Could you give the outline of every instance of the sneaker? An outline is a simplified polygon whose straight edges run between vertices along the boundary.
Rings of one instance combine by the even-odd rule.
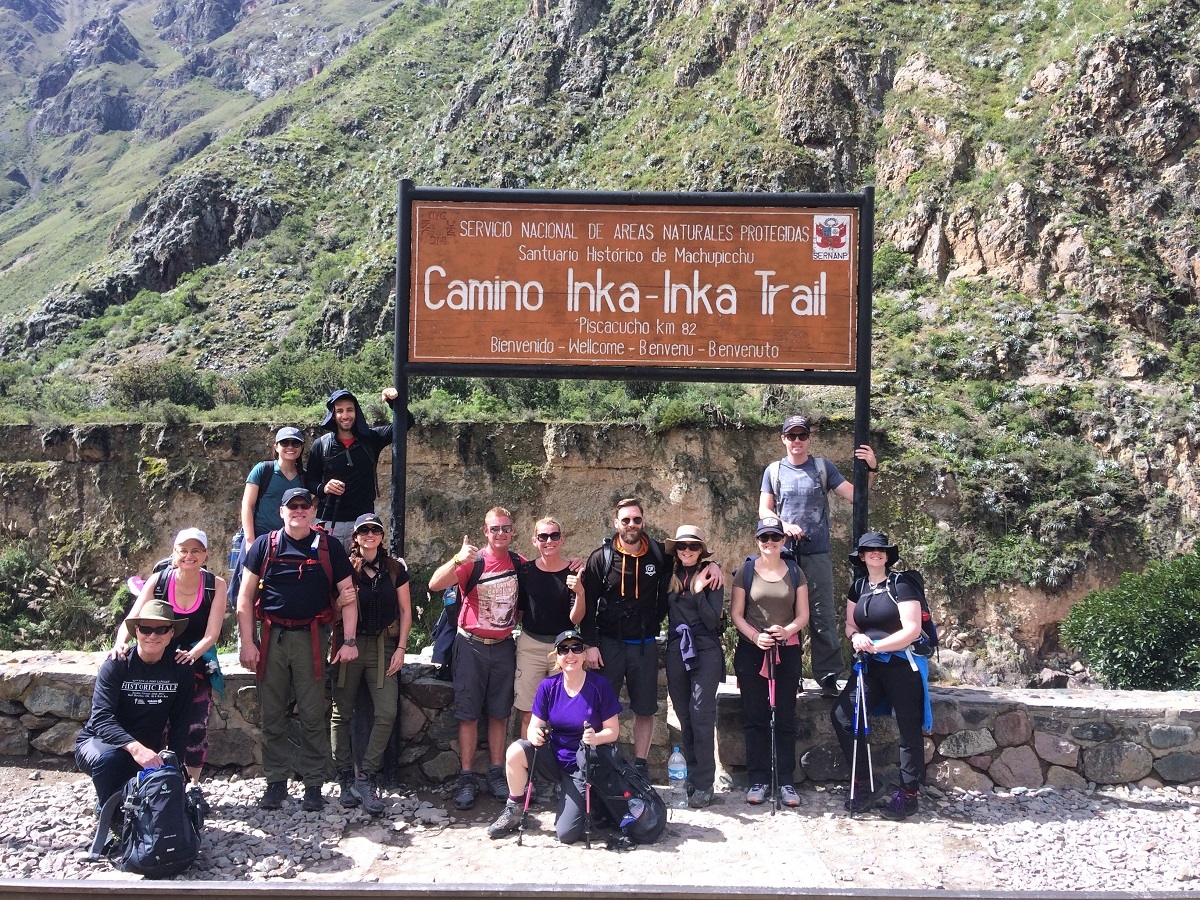
[[[822,677],[819,681],[822,696],[828,698],[836,698],[840,692],[837,682],[837,677],[836,673],[831,673]]]
[[[760,783],[751,786],[746,796],[746,802],[751,805],[760,805],[765,802],[767,794],[767,786]]]
[[[353,770],[349,769],[345,769],[338,772],[337,777],[340,790],[340,803],[343,808],[354,808],[360,805],[360,798],[353,792],[355,777]]]
[[[800,798],[792,785],[784,785],[779,788],[779,801],[782,806],[793,808],[800,806]]]
[[[312,812],[319,811],[325,807],[325,799],[322,793],[322,789],[321,785],[309,785],[305,787],[301,806],[304,811]]]
[[[689,805],[693,808],[705,808],[713,801],[713,792],[699,789],[694,789],[689,799]]]
[[[384,811],[385,805],[380,797],[376,774],[363,772],[353,781],[352,792],[362,803],[363,809],[372,816],[379,815]]]
[[[640,758],[635,758],[633,763],[634,768],[641,777],[649,784],[651,780],[648,762],[646,759]]]
[[[273,782],[268,784],[266,789],[258,804],[260,809],[280,809],[285,801],[288,797],[287,787],[285,782]]]
[[[891,797],[879,812],[884,818],[895,821],[902,820],[918,812],[918,795],[916,791],[910,792],[901,787],[894,789]]]
[[[486,783],[488,791],[498,800],[507,800],[509,793],[506,775],[503,767],[499,766],[491,766],[486,775]]]
[[[490,838],[497,839],[518,829],[521,823],[522,815],[522,807],[517,801],[509,799],[506,803],[502,812],[492,825],[488,826],[487,833]]]
[[[458,789],[454,802],[455,809],[466,810],[472,808],[475,803],[479,788],[474,772],[460,772]]]

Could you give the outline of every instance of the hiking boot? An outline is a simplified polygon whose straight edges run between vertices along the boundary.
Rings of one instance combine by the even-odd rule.
[[[305,787],[301,806],[304,811],[313,812],[319,811],[325,807],[325,799],[322,793],[322,789],[321,785],[309,785]]]
[[[355,776],[353,770],[349,769],[338,771],[337,778],[340,790],[340,803],[343,808],[354,808],[360,805],[360,798],[354,793]]]
[[[352,792],[362,803],[363,809],[372,816],[380,815],[384,810],[385,806],[380,797],[376,777],[373,773],[361,773],[353,780]]]
[[[522,814],[522,807],[517,801],[509,799],[506,803],[501,814],[487,830],[488,836],[493,839],[497,839],[517,830],[521,824]]]
[[[209,815],[211,811],[211,807],[204,796],[199,784],[192,783],[186,790],[185,795],[189,806],[200,816],[201,820]]]
[[[460,773],[457,793],[454,802],[455,809],[466,810],[474,806],[479,789],[475,773],[465,771]]]
[[[287,787],[285,782],[273,782],[268,784],[266,790],[260,800],[258,806],[262,809],[280,809],[285,801],[288,797]]]
[[[837,676],[835,672],[822,677],[819,681],[822,696],[828,698],[836,698],[840,692],[837,682]]]
[[[648,762],[645,758],[635,758],[633,762],[633,767],[637,772],[648,784],[652,783],[651,780]]]
[[[870,809],[875,798],[875,794],[866,783],[856,783],[848,793],[843,805],[844,810],[853,814],[860,813]]]
[[[792,808],[800,807],[800,798],[792,785],[784,785],[779,788],[779,801],[782,806]]]
[[[902,820],[918,812],[918,795],[916,791],[910,792],[902,787],[894,788],[894,790],[890,798],[880,811],[880,815],[887,819],[895,821]]]
[[[497,765],[489,768],[485,778],[488,791],[498,800],[507,800],[509,793],[506,775],[503,767]]]
[[[705,808],[713,801],[713,792],[709,790],[694,789],[689,799],[689,805],[693,808]]]
[[[767,795],[767,786],[763,784],[759,783],[751,786],[746,796],[746,802],[751,805],[760,805],[765,802]]]

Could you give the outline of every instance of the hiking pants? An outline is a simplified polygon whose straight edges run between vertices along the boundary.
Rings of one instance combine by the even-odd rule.
[[[685,666],[678,639],[668,645],[665,656],[668,692],[681,728],[681,749],[687,761],[689,780],[698,790],[712,791],[716,771],[715,756],[716,691],[724,675],[723,650],[719,644],[698,649],[690,672]]]
[[[920,673],[913,670],[906,657],[894,653],[886,663],[869,656],[864,672],[867,711],[873,709],[882,701],[889,701],[895,714],[899,736],[899,763],[902,786],[913,791],[924,781],[924,749],[922,727],[924,716],[924,686]],[[855,692],[856,681],[853,674],[835,703],[831,715],[832,724],[848,765],[853,765]],[[865,781],[867,770],[867,741],[859,734],[857,772],[861,774],[858,780]]]
[[[359,657],[348,663],[342,662],[334,669],[333,708],[331,728],[335,769],[339,772],[352,768],[351,744],[352,720],[360,684],[365,678],[373,707],[372,724],[367,745],[362,755],[362,772],[378,775],[382,768],[383,759],[396,719],[399,688],[397,675],[384,675],[381,684],[378,675],[379,670],[380,644],[378,636],[363,636],[358,639]],[[398,645],[398,638],[386,637],[383,642],[383,665],[385,670]]]
[[[296,770],[306,787],[323,784],[330,774],[331,756],[329,722],[326,712],[325,680],[316,678],[314,674],[312,637],[308,626],[292,629],[274,625],[270,632],[270,642],[263,678],[258,683],[261,717],[261,740],[264,777],[267,783],[286,782],[291,772]],[[300,745],[294,761],[287,726],[287,706],[292,691],[300,727]],[[325,660],[329,657],[330,626],[320,626],[320,653]]]
[[[525,755],[529,774],[540,788],[542,797],[548,796],[547,786],[557,780],[559,787],[555,824],[557,838],[561,843],[568,844],[574,843],[584,836],[586,821],[585,783],[583,773],[577,769],[571,773],[562,770],[557,760],[552,746],[545,744],[536,755],[537,769],[533,769],[536,747],[525,738],[517,740]],[[599,799],[594,793],[592,799],[592,809],[596,810]]]
[[[99,804],[102,807],[109,797],[123,789],[128,780],[139,772],[141,768],[124,746],[108,744],[92,736],[76,746],[76,765],[79,770],[91,776],[96,791]]]
[[[818,681],[831,674],[839,674],[845,669],[841,641],[837,628],[832,561],[829,553],[797,555],[796,559],[807,578],[810,616],[808,628],[809,634],[813,677]]]
[[[770,734],[770,710],[768,681],[762,674],[764,651],[741,637],[735,650],[734,667],[741,693],[743,728],[745,737],[747,775],[750,784],[771,785]],[[776,686],[776,762],[780,786],[794,783],[796,754],[796,698],[802,670],[802,648],[797,644],[780,646],[780,662],[775,666]]]

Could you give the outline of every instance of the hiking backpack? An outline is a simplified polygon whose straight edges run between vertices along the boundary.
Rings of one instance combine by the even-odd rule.
[[[104,848],[113,819],[119,808],[123,814],[119,837],[108,846],[107,855],[118,870],[139,874],[151,879],[171,878],[189,868],[199,855],[203,815],[186,794],[184,777],[177,765],[177,756],[169,751],[163,751],[163,766],[140,771],[107,800],[101,812],[90,858],[98,859],[105,854]]]
[[[916,595],[921,607],[921,622],[922,636],[912,644],[911,651],[916,655],[927,657],[934,655],[940,644],[936,625],[933,620],[926,595],[924,579],[919,571],[910,569],[889,571],[886,581],[888,597],[898,606],[896,585],[901,581],[908,585]],[[862,590],[866,585],[867,580],[865,576],[860,576],[854,581],[852,592],[855,598],[861,596]]]
[[[468,593],[478,584],[482,577],[486,561],[480,555],[475,561],[471,572],[467,580],[465,592],[461,592],[455,583],[442,592],[443,607],[431,633],[433,648],[431,661],[439,666],[435,676],[440,680],[453,681],[453,646],[462,607],[463,594]],[[509,551],[510,560],[519,578],[519,570],[523,562],[518,554]]]
[[[754,564],[758,556],[748,556],[744,561],[741,573],[741,585],[744,591],[748,594],[753,581],[754,569]],[[787,575],[791,582],[794,592],[802,581],[806,583],[801,567],[794,559],[784,558],[787,568]]]
[[[153,570],[161,572],[153,591],[153,596],[155,600],[166,602],[170,567]],[[215,597],[216,587],[216,575],[207,569],[202,569],[203,587],[203,600],[211,604]]]
[[[619,827],[622,833],[636,844],[651,844],[660,838],[667,824],[667,811],[665,803],[653,787],[622,754],[615,744],[610,743],[590,748],[581,745],[577,755],[577,762],[591,785],[593,804],[598,800],[611,822]]]
[[[600,584],[603,592],[596,602],[597,619],[607,614],[606,621],[614,626],[617,633],[624,637],[641,637],[646,630],[642,615],[630,602],[611,602],[608,597],[609,581],[615,558],[615,551],[612,537],[605,537],[601,550],[601,563]],[[660,578],[669,581],[671,572],[667,567],[661,544],[647,535],[648,551],[661,572]],[[624,619],[636,617],[640,626],[637,635],[626,635],[625,630],[622,626]],[[619,596],[620,585],[617,589]]]

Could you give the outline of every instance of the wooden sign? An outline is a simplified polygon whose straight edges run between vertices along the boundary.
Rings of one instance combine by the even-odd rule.
[[[859,212],[856,208],[679,206],[471,202],[414,199],[411,208],[409,363],[532,366],[617,366],[845,372],[855,370]]]

